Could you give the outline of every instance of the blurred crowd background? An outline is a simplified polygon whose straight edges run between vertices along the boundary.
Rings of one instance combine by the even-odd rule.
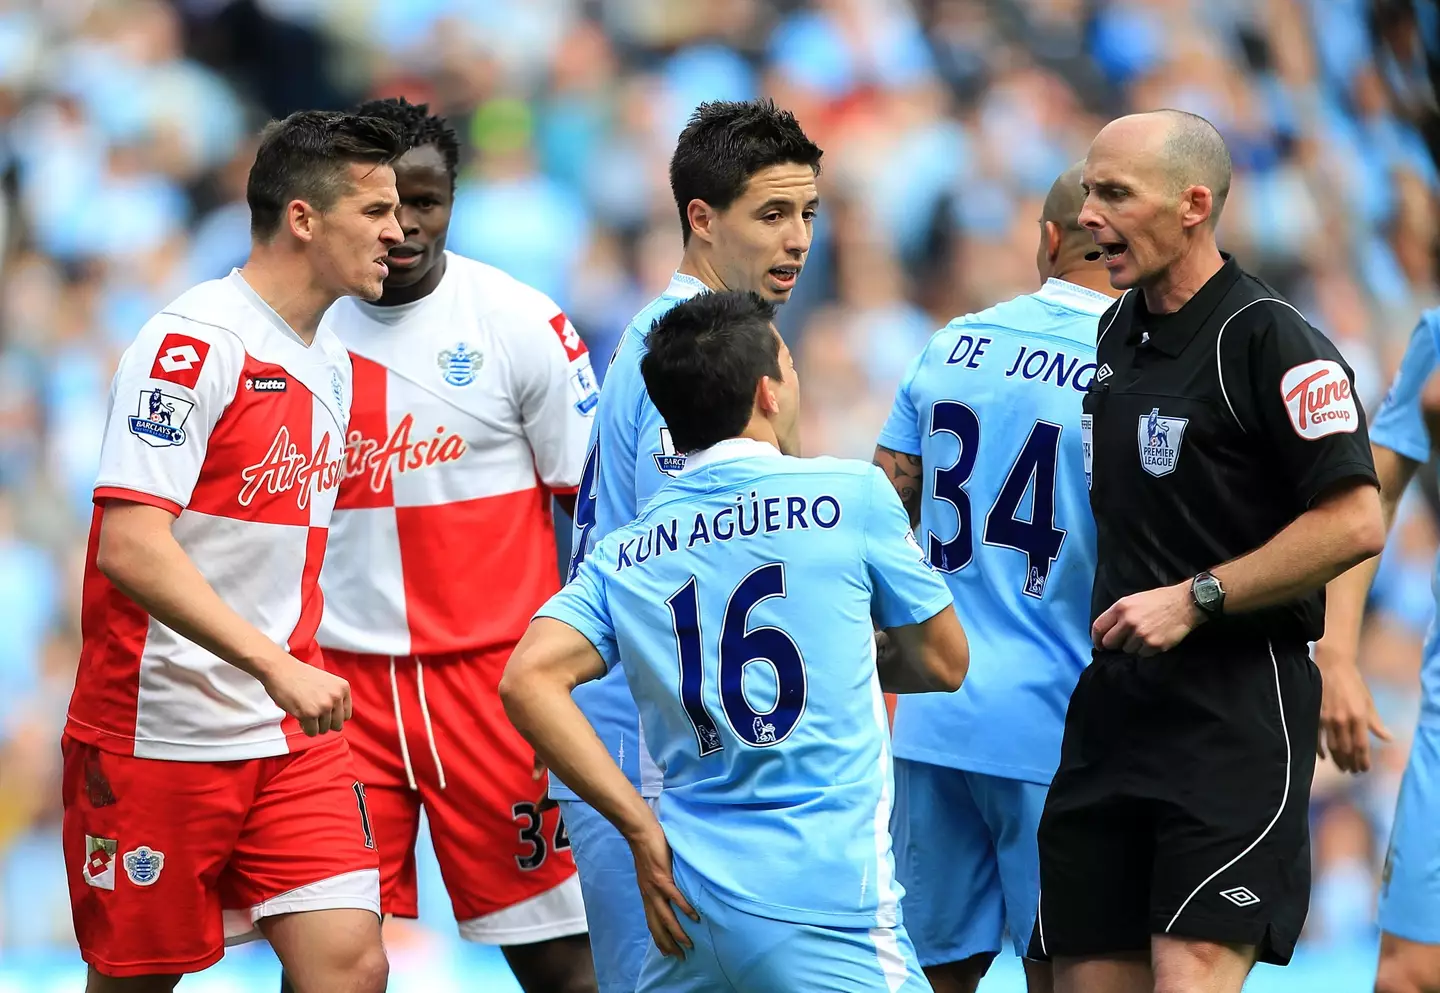
[[[1228,139],[1237,174],[1219,231],[1223,247],[1278,288],[1334,340],[1355,370],[1361,399],[1373,413],[1421,310],[1437,304],[1435,188],[1424,39],[1438,24],[1426,0],[1414,21],[1372,0],[145,0],[0,0],[0,808],[0,985],[30,990],[16,963],[76,962],[59,844],[58,737],[78,655],[78,588],[108,384],[117,357],[147,317],[185,288],[243,262],[249,242],[244,186],[258,127],[291,111],[399,94],[449,116],[465,148],[450,247],[503,268],[559,300],[603,366],[628,319],[664,285],[681,249],[665,168],[678,130],[700,100],[773,95],[825,150],[820,217],[808,267],[780,321],[804,378],[805,435],[809,451],[868,458],[906,363],[949,318],[1036,288],[1035,253],[1043,192],[1108,119],[1130,110],[1173,106],[1206,115]],[[1349,779],[1322,765],[1312,798],[1316,883],[1303,954],[1345,956],[1373,968],[1375,894],[1415,713],[1420,644],[1432,614],[1429,574],[1438,542],[1433,487],[1412,492],[1387,552],[1364,636],[1363,663],[1383,715],[1397,736],[1369,776]],[[432,871],[422,924],[393,932],[395,947],[447,947],[454,940],[448,905]]]

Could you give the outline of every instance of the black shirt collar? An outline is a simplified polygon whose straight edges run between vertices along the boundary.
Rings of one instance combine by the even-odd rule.
[[[1132,346],[1137,346],[1148,333],[1148,345],[1170,357],[1177,357],[1181,354],[1241,275],[1241,270],[1231,254],[1222,251],[1223,266],[1178,310],[1170,314],[1155,315],[1148,312],[1142,290],[1136,290],[1137,295],[1127,343]]]

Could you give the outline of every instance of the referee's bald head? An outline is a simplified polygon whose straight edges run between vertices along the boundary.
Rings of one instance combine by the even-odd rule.
[[[1211,228],[1217,224],[1230,189],[1232,165],[1228,147],[1217,129],[1205,118],[1189,112],[1170,108],[1120,117],[1104,127],[1092,145],[1092,155],[1096,145],[1107,144],[1122,149],[1132,168],[1151,175],[1171,198],[1178,198],[1188,189],[1199,186],[1210,190],[1212,204],[1208,221]]]
[[[1163,283],[1167,273],[1195,250],[1202,254],[1215,249],[1216,227],[1231,186],[1231,160],[1223,138],[1206,119],[1184,111],[1167,109],[1122,117],[1107,124],[1094,139],[1087,154],[1083,176],[1086,200],[1079,219],[1103,251],[1112,289]]]
[[[1170,179],[1169,188],[1172,195],[1178,196],[1190,186],[1203,186],[1211,191],[1213,206],[1209,221],[1212,227],[1217,223],[1230,189],[1232,173],[1232,163],[1226,143],[1216,128],[1205,118],[1181,110],[1165,109],[1152,113],[1167,127],[1162,147],[1165,168]]]

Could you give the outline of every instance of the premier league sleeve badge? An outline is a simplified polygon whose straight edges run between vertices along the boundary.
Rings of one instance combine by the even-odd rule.
[[[160,448],[183,445],[187,436],[183,425],[195,406],[194,402],[164,391],[157,386],[141,391],[136,415],[129,418],[129,430],[143,442],[153,447]]]

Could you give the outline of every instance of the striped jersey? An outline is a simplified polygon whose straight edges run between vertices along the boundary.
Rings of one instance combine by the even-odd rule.
[[[319,637],[323,647],[387,656],[509,649],[521,637],[533,611],[560,585],[551,503],[552,493],[575,492],[598,396],[588,350],[574,327],[551,299],[493,267],[447,252],[445,274],[434,292],[410,304],[382,307],[345,297],[326,315],[354,361],[356,397],[345,448],[345,466],[321,584],[328,602]]]
[[[130,501],[160,507],[175,515],[172,534],[222,600],[303,663],[322,665],[315,634],[323,611],[319,580],[330,520],[344,467],[345,436],[351,392],[351,365],[343,347],[323,322],[309,347],[251,288],[238,271],[190,289],[148,322],[123,355],[112,383],[84,575],[82,614],[83,649],[65,730],[75,738],[108,750],[149,758],[194,761],[226,761],[284,754],[315,743],[271,701],[259,681],[158,622],[95,568],[102,508],[108,500]]]

